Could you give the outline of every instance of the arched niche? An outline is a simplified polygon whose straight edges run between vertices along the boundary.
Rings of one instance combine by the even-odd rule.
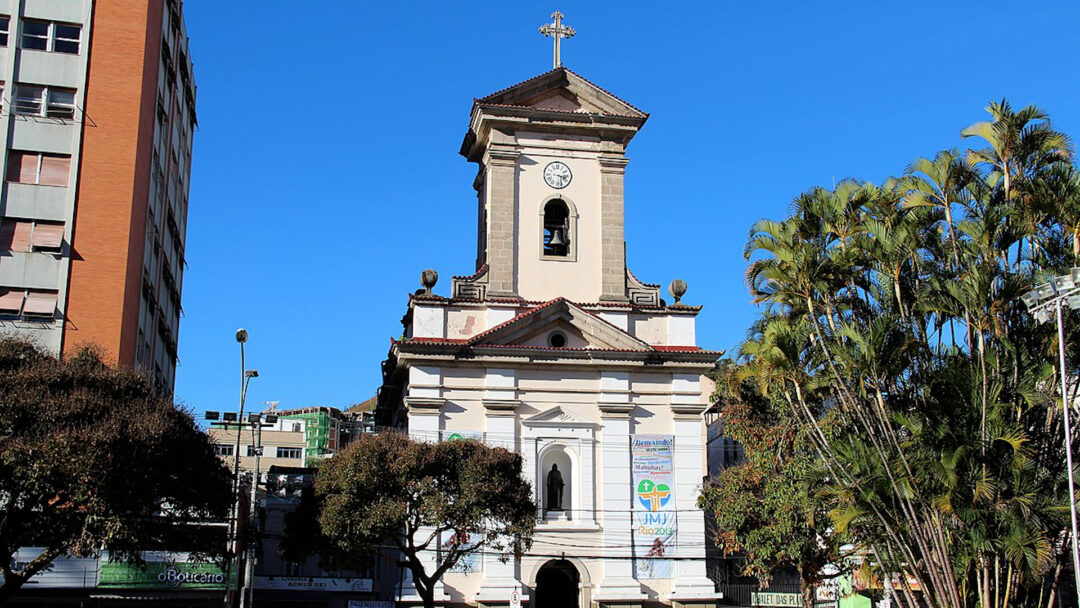
[[[539,465],[536,482],[543,512],[546,517],[552,514],[549,510],[549,490],[547,481],[553,465],[557,466],[564,484],[562,505],[565,518],[571,520],[580,519],[579,513],[580,505],[579,497],[580,491],[579,474],[576,455],[566,446],[558,444],[549,444],[540,452],[538,461]]]

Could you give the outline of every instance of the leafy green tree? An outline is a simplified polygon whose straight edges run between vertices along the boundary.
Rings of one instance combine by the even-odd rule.
[[[1066,477],[1058,379],[1051,364],[1057,346],[1054,328],[1035,324],[1018,297],[1052,275],[1063,274],[1080,259],[1080,184],[1069,137],[1053,129],[1045,112],[1031,106],[1015,111],[1005,100],[989,104],[990,120],[965,128],[961,135],[986,145],[963,153],[950,149],[912,163],[904,176],[876,185],[846,179],[834,189],[814,188],[796,197],[789,218],[757,222],[746,247],[748,289],[765,308],[740,351],[746,377],[798,419],[815,451],[834,532],[852,540],[884,574],[899,581],[897,601],[909,606],[1053,606],[1068,556]],[[1077,392],[1079,326],[1070,318],[1066,326],[1072,395]]]
[[[434,585],[466,555],[494,551],[519,556],[530,547],[537,512],[530,484],[522,478],[522,457],[503,448],[490,447],[472,439],[432,443],[414,441],[400,434],[390,432],[363,436],[320,465],[315,483],[314,507],[308,511],[316,519],[304,521],[303,512],[291,521],[286,533],[291,537],[287,550],[300,553],[324,552],[323,558],[343,564],[360,564],[373,553],[395,562],[403,556],[426,608],[434,607]],[[422,560],[422,553],[438,549],[435,565],[429,573]],[[441,543],[446,538],[466,539],[470,542]]]
[[[21,341],[5,339],[0,340],[0,571],[3,575],[0,603],[11,597],[25,582],[61,555],[86,556],[106,548],[115,557],[138,561],[138,551],[158,549],[186,550],[206,554],[220,553],[226,547],[223,535],[192,523],[226,517],[230,503],[229,471],[217,458],[207,437],[189,415],[157,392],[149,380],[136,373],[106,366],[93,350],[84,350],[62,362]],[[44,547],[36,558],[17,567],[11,561],[16,550],[27,545]]]
[[[730,362],[723,362],[714,397],[719,400],[725,436],[741,443],[745,460],[739,465],[727,468],[709,482],[699,499],[699,506],[716,517],[716,544],[725,555],[736,555],[743,559],[743,574],[755,577],[763,587],[769,584],[775,572],[783,568],[793,568],[799,572],[804,607],[813,608],[813,587],[822,582],[824,566],[839,562],[838,536],[832,533],[827,504],[812,487],[819,468],[815,451],[798,419],[785,412],[784,408],[761,394],[756,386],[739,378],[747,372]]]

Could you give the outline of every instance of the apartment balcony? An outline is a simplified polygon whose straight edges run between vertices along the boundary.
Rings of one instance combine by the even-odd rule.
[[[57,86],[75,89],[85,87],[85,48],[81,55],[25,49],[20,49],[18,74],[21,80],[43,85]],[[68,3],[54,3],[59,5]]]
[[[53,0],[25,0],[24,16],[30,18],[72,23],[84,23],[89,13],[88,8],[89,0],[66,0],[60,3]],[[8,1],[0,0],[0,7],[4,4],[10,5],[15,3]]]
[[[80,126],[73,120],[30,116],[16,114],[11,125],[12,132],[11,149],[72,155],[77,146],[77,137],[80,132]]]
[[[69,221],[69,188],[33,185],[9,182],[5,182],[4,187],[6,191],[3,199],[4,203],[0,207],[0,215],[7,216],[66,222]]]
[[[38,252],[7,252],[0,252],[0,285],[32,289],[57,290],[60,286],[61,256],[57,254]]]

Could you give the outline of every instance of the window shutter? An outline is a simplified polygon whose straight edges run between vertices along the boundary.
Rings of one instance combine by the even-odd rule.
[[[43,185],[58,186],[68,186],[70,163],[70,157],[64,156],[43,156],[41,166],[41,177],[40,182]]]

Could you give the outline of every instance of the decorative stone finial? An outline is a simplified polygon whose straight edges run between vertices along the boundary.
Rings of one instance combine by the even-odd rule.
[[[669,286],[669,291],[675,300],[675,304],[679,304],[682,296],[684,295],[687,290],[687,286],[686,282],[680,279],[674,279]]]
[[[425,295],[432,295],[432,288],[437,284],[438,278],[438,272],[432,269],[424,269],[421,274],[421,282],[425,289]]]

